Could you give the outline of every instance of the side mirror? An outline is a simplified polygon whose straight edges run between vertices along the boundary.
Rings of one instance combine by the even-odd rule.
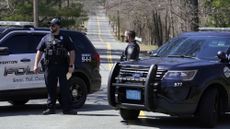
[[[158,53],[156,52],[158,52],[157,49],[156,50],[152,50],[147,52],[148,55],[151,56],[157,56]]]
[[[9,49],[8,47],[0,47],[0,55],[9,55],[10,54]]]
[[[149,55],[152,55],[153,54],[153,50],[149,51],[147,51],[148,56]]]
[[[221,51],[219,51],[217,52],[217,56],[221,61],[222,62],[229,62],[228,57],[228,56],[225,52]]]

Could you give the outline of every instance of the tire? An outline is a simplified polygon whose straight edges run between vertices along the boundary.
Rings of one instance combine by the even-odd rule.
[[[9,100],[8,102],[13,105],[16,106],[22,105],[26,104],[29,100],[27,99],[23,100]]]
[[[138,118],[140,111],[141,110],[132,110],[124,109],[120,109],[120,113],[121,117],[125,120],[136,120]]]
[[[220,112],[220,98],[218,90],[216,88],[212,88],[205,92],[202,98],[201,99],[198,111],[198,118],[200,123],[202,127],[205,127],[212,128],[217,124]]]
[[[84,81],[85,80],[80,79],[82,78],[77,77],[73,77],[72,79],[71,77],[69,84],[70,84],[70,88],[72,97],[72,104],[73,108],[78,108],[82,107],[85,103],[87,96],[87,87]]]

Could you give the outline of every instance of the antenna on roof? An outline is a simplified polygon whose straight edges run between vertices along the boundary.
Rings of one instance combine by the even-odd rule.
[[[34,24],[34,22],[30,22],[20,21],[0,21],[0,26],[23,26],[21,27],[28,26],[33,26]]]
[[[230,31],[230,27],[199,27],[199,31]]]

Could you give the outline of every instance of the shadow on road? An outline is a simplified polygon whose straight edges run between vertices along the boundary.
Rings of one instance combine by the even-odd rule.
[[[121,56],[122,52],[124,52],[124,50],[118,50],[114,49],[110,50],[104,49],[97,49],[97,51],[98,51],[100,55],[108,55],[106,54],[111,53],[111,54],[113,58],[113,55]]]
[[[46,105],[44,104],[25,104],[27,105],[17,106],[0,106],[0,117],[5,116],[11,116],[26,115],[40,115],[42,112],[46,107]]]
[[[138,120],[132,121],[120,121],[123,123],[127,125],[135,125],[140,126],[153,127],[161,129],[196,129],[205,129],[201,127],[200,126],[200,125],[196,119],[191,117],[182,117],[164,116],[158,116],[152,117],[148,116],[147,118],[139,118]],[[227,125],[230,126],[229,122],[230,118],[230,115],[225,115],[219,122],[216,126],[215,129],[220,128],[226,127]]]
[[[122,54],[123,50],[113,50],[101,49],[97,49],[97,50],[99,53],[100,57],[100,61],[101,63],[105,63],[119,62],[120,61],[120,57]],[[107,59],[109,58],[106,56],[111,55],[112,59],[111,58],[112,62],[109,62],[111,61]]]
[[[42,115],[42,111],[46,109],[46,104],[25,104],[27,105],[18,106],[14,106],[8,105],[10,106],[0,106],[0,117],[9,116],[17,116],[34,115]],[[110,110],[114,110],[108,105],[90,104],[85,104],[84,106],[78,109],[75,110],[79,111],[79,115],[80,114],[84,112],[84,115],[88,115],[88,116],[92,115],[92,116],[96,114],[85,114],[86,112],[99,111]],[[56,113],[58,114],[62,113],[62,110],[60,105],[58,103],[56,106]],[[112,116],[112,114],[97,114],[95,115],[102,116]],[[115,114],[114,116],[116,116]]]
[[[119,62],[120,60],[120,56],[123,54],[121,53],[125,51],[123,50],[116,50],[112,49],[114,50],[101,49],[97,49],[97,52],[98,50],[100,57],[101,55],[100,62],[103,63],[112,63],[110,62],[109,61],[107,57],[105,57],[103,56],[111,55],[113,64],[115,62]],[[142,51],[140,53],[140,58],[147,56],[146,52],[147,53],[148,52]]]

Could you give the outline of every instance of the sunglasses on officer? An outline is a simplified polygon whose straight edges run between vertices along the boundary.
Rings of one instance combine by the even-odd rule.
[[[51,24],[50,27],[56,27],[56,24]]]

